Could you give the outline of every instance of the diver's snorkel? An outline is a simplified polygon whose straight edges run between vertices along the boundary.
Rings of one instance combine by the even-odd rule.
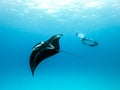
[[[80,33],[76,33],[76,37],[77,35],[78,39],[79,37],[82,43],[83,44],[91,47],[98,46],[98,43],[95,41],[91,39],[85,37],[84,34]]]

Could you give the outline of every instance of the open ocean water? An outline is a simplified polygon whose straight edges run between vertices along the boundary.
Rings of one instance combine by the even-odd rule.
[[[120,0],[0,0],[0,90],[120,90]],[[84,57],[84,59],[62,52],[48,58],[41,62],[36,69],[34,77],[33,77],[30,69],[29,62],[30,55],[32,51],[32,47],[39,42],[48,40],[52,36],[56,34],[63,34],[60,40],[60,49],[66,51],[73,53],[80,56]],[[76,35],[76,33],[83,33],[87,37],[92,39],[98,42],[100,46],[94,47],[90,47],[82,44],[80,40]]]

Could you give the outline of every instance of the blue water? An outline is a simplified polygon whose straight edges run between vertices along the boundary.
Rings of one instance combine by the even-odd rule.
[[[0,90],[120,90],[120,31],[120,0],[11,0],[0,0]],[[68,51],[77,55],[84,57],[84,60],[77,57],[61,52],[53,56],[46,59],[40,63],[36,69],[34,77],[32,75],[29,64],[29,58],[32,51],[32,47],[39,42],[47,40],[52,36],[60,33],[64,35],[60,40],[60,46],[61,50]],[[97,41],[100,45],[97,47],[90,47],[82,44],[79,39],[75,34],[79,32],[85,34],[85,36]]]

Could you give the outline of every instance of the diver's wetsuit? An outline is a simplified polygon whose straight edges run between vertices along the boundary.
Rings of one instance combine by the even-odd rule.
[[[82,38],[81,39],[81,40],[83,44],[91,47],[98,46],[98,43],[97,42],[92,40],[88,38],[84,38],[86,37]],[[91,43],[88,43],[89,42]]]

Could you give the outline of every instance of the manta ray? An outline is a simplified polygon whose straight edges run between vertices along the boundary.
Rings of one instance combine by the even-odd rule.
[[[64,36],[62,34],[58,34],[51,37],[51,38],[46,41],[42,42],[39,43],[32,48],[32,52],[30,58],[30,62],[29,60],[31,71],[32,71],[32,75],[34,75],[34,72],[39,63],[45,59],[58,53],[59,53],[60,49],[59,42],[59,38],[60,40],[61,36]]]
[[[34,72],[39,63],[43,61],[45,59],[56,54],[60,52],[60,51],[65,53],[81,58],[82,59],[84,58],[80,56],[72,53],[70,52],[65,51],[61,50],[60,49],[59,41],[60,39],[63,35],[64,34],[57,34],[53,36],[49,39],[45,41],[43,41],[39,43],[32,48],[32,52],[30,56],[30,61],[29,62],[32,73],[33,77],[34,76]]]

